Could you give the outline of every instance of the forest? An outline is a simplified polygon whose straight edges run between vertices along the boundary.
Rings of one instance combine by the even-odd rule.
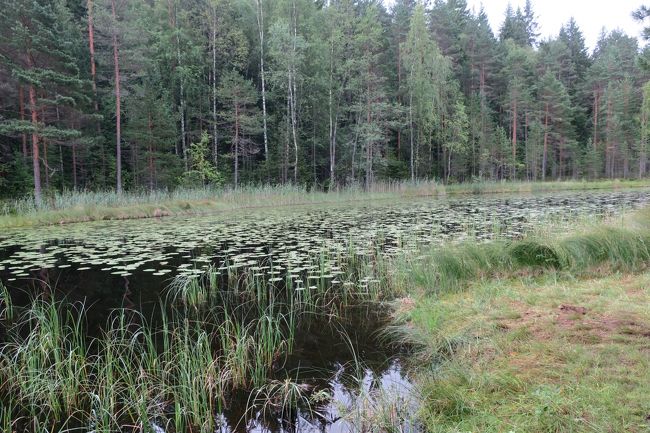
[[[607,16],[597,41],[586,15],[567,20],[549,37],[549,4],[530,0],[505,8],[496,27],[494,9],[472,9],[470,0],[0,0],[0,433],[439,433],[480,432],[573,433],[648,433],[650,417],[650,87],[650,7],[636,4],[623,16],[645,28],[638,36],[608,27],[618,18]],[[571,1],[610,12],[622,6],[611,1]]]
[[[491,29],[485,10],[471,11],[464,0],[433,1],[397,0],[388,8],[379,0],[17,0],[0,9],[0,197],[35,196],[37,204],[43,195],[60,191],[140,191],[227,185],[296,184],[324,190],[349,184],[367,187],[377,181],[433,179],[448,183],[490,180],[549,180],[646,177],[648,169],[650,87],[642,42],[620,30],[604,31],[591,53],[574,18],[569,18],[554,38],[541,38],[533,3],[529,0],[523,9],[507,7],[500,28]],[[648,10],[629,11],[642,21]]]

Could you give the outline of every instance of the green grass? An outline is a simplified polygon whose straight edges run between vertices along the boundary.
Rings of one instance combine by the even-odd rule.
[[[650,210],[644,210],[632,214],[622,219],[615,219],[605,222],[574,226],[572,234],[553,233],[553,230],[543,229],[529,234],[519,240],[498,239],[484,243],[469,241],[444,247],[436,246],[418,255],[405,255],[392,263],[392,285],[399,288],[401,292],[409,292],[413,286],[423,288],[428,291],[439,292],[458,290],[475,281],[506,277],[528,272],[561,271],[577,275],[590,271],[600,266],[621,270],[637,270],[646,266],[650,261]]]
[[[395,265],[392,284],[408,289],[409,296],[396,301],[396,322],[386,333],[413,348],[412,366],[421,394],[419,417],[427,432],[649,432],[650,396],[647,392],[650,372],[650,289],[650,211],[643,210],[616,220],[576,227],[571,234],[557,234],[545,229],[519,240],[496,240],[484,244],[466,243],[432,250],[415,257],[403,257]]]
[[[393,199],[397,197],[435,196],[461,194],[522,193],[552,191],[632,188],[650,186],[650,180],[609,180],[605,181],[519,182],[482,182],[446,185],[433,181],[422,181],[410,182],[400,181],[376,183],[367,191],[357,185],[325,192],[294,185],[274,186],[269,185],[217,189],[181,189],[172,191],[128,192],[118,195],[113,191],[99,192],[71,191],[61,193],[56,192],[45,198],[41,207],[37,207],[31,197],[0,202],[0,228],[55,224],[100,220],[146,218],[173,215],[190,215],[246,208],[353,202],[360,200]]]
[[[650,375],[648,336],[650,332],[650,273],[633,274],[615,273],[609,276],[575,279],[551,273],[541,277],[520,277],[472,284],[467,291],[442,294],[412,303],[399,314],[405,334],[417,347],[414,364],[422,396],[419,416],[429,432],[502,432],[506,431],[543,432],[649,432],[650,428],[646,418],[650,411],[650,396],[647,391]]]
[[[310,392],[289,377],[284,380],[272,379],[293,349],[296,335],[314,317],[321,316],[336,326],[339,313],[349,305],[381,299],[388,295],[361,279],[379,264],[371,257],[338,262],[344,271],[339,285],[329,285],[323,276],[329,272],[330,258],[317,253],[314,257],[316,279],[309,290],[297,286],[289,275],[279,278],[243,269],[234,270],[223,276],[213,269],[202,276],[179,278],[170,286],[157,314],[155,325],[136,312],[120,309],[103,328],[100,335],[90,339],[85,328],[87,312],[83,304],[74,305],[37,298],[26,308],[13,306],[8,291],[0,286],[0,324],[7,334],[0,346],[0,401],[6,404],[0,412],[0,425],[11,425],[27,431],[64,431],[80,426],[91,426],[94,431],[109,432],[130,426],[148,431],[152,420],[174,427],[174,431],[215,431],[215,415],[221,412],[233,392],[243,390],[252,392],[251,411],[261,411],[269,416],[292,415],[298,406],[310,411]]]
[[[163,324],[155,327],[133,312],[122,310],[117,312],[98,337],[89,339],[85,329],[86,313],[83,305],[71,310],[66,304],[36,299],[12,322],[6,322],[8,336],[0,351],[0,398],[3,403],[11,402],[0,413],[0,422],[13,424],[29,431],[64,431],[77,425],[94,427],[98,431],[115,431],[130,425],[150,429],[150,420],[155,419],[176,426],[177,431],[214,431],[214,415],[221,411],[231,390],[263,387],[278,358],[286,355],[288,332],[283,314],[277,314],[269,309],[254,317],[241,316],[231,311],[192,313],[162,307],[158,315]],[[170,415],[169,404],[174,408]]]

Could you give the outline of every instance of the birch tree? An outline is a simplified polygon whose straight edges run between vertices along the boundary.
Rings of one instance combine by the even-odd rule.
[[[424,6],[419,2],[414,11],[410,25],[410,30],[403,48],[404,69],[407,75],[410,146],[410,177],[413,182],[418,176],[419,153],[422,145],[431,140],[438,121],[442,103],[441,96],[444,85],[450,75],[450,65],[448,60],[443,57],[437,45],[428,32]]]

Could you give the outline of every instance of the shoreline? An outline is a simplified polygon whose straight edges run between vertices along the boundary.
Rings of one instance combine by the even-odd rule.
[[[201,215],[239,210],[255,209],[287,208],[304,206],[415,198],[482,195],[519,194],[528,194],[550,192],[612,190],[650,188],[650,180],[641,180],[522,182],[492,182],[443,185],[432,182],[384,184],[378,185],[368,192],[351,188],[331,192],[311,191],[298,187],[274,187],[258,189],[222,190],[199,190],[185,192],[188,198],[183,199],[184,192],[170,194],[169,199],[154,200],[161,193],[144,194],[128,193],[121,197],[109,192],[102,198],[117,201],[123,199],[126,203],[118,205],[97,205],[92,202],[93,197],[102,193],[72,193],[67,196],[55,196],[55,201],[71,198],[81,203],[73,206],[60,205],[40,210],[34,209],[21,213],[0,215],[0,228],[4,229],[67,224],[107,220],[122,220]]]

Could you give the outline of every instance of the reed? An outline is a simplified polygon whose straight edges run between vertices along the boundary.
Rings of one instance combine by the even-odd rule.
[[[154,422],[173,425],[180,431],[190,428],[200,431],[214,431],[215,415],[223,409],[223,403],[229,391],[242,388],[263,386],[286,346],[285,319],[270,309],[257,319],[243,318],[231,313],[222,321],[224,315],[193,317],[164,304],[161,308],[162,325],[154,327],[140,315],[124,309],[116,312],[101,335],[89,341],[83,326],[87,310],[81,305],[72,313],[61,303],[36,298],[8,330],[7,342],[3,343],[0,355],[0,397],[4,403],[0,418],[3,425],[19,422],[22,429],[36,428],[15,420],[38,420],[39,425],[62,430],[80,427],[106,432],[129,426],[150,431]]]
[[[368,188],[354,184],[325,191],[315,189],[302,185],[252,185],[241,187],[182,189],[154,191],[134,191],[118,194],[113,191],[71,191],[55,192],[46,197],[41,205],[37,207],[32,197],[19,198],[0,202],[0,227],[30,226],[87,221],[157,217],[171,215],[188,215],[255,207],[270,207],[314,204],[356,202],[360,200],[374,200],[429,196],[508,193],[529,193],[551,191],[638,188],[650,186],[649,180],[574,181],[548,182],[496,182],[480,181],[469,183],[446,185],[434,180],[394,181],[376,182]]]
[[[0,282],[0,321],[12,322],[14,316],[14,312],[11,297],[7,288]]]

